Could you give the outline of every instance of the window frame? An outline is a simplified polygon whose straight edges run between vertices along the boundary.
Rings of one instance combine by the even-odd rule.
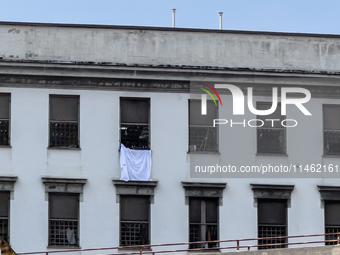
[[[287,131],[286,127],[279,128],[271,127],[257,127],[256,130],[256,155],[259,156],[287,156]],[[259,130],[261,129],[272,129],[283,130],[283,149],[282,153],[276,152],[267,152],[269,151],[264,152],[260,152],[259,149]],[[268,108],[269,110],[273,102],[261,101],[257,101],[256,103],[256,107],[258,110],[258,106],[261,105],[266,105],[270,106]],[[281,104],[279,101],[277,104],[277,108],[279,105],[281,108]],[[256,119],[260,119],[262,118],[257,117],[261,115],[256,115]],[[270,115],[265,119],[271,119]]]
[[[326,132],[325,125],[325,107],[338,107],[340,112],[340,104],[322,104],[322,134],[323,132],[322,139],[323,143],[322,145],[323,151],[322,149],[323,157],[340,157],[340,152],[337,154],[326,154],[325,151],[325,130]],[[339,132],[340,134],[340,129],[338,130],[328,130],[330,131]]]
[[[50,149],[63,149],[76,150],[80,150],[80,95],[60,94],[49,94],[49,108],[48,128],[49,132],[48,133],[48,144],[47,148]],[[77,113],[78,111],[77,118],[77,122],[76,122],[78,125],[77,134],[78,132],[77,143],[78,143],[76,147],[62,146],[51,146],[51,121],[52,123],[51,116],[51,99],[52,97],[59,98],[77,98],[78,102]],[[63,122],[75,123],[75,121],[60,121]]]
[[[122,125],[141,126],[147,126],[148,128],[148,135],[147,148],[141,148],[143,149],[137,148],[133,148],[127,147],[124,143],[124,145],[126,148],[139,150],[151,150],[151,98],[149,97],[119,97],[119,147],[120,149],[120,144],[123,144],[122,141],[122,134],[121,136]],[[121,104],[122,100],[127,100],[140,101],[140,100],[149,102],[148,103],[148,124],[138,123],[122,123],[122,108]]]
[[[188,153],[193,154],[209,154],[213,153],[214,154],[219,154],[219,125],[216,125],[214,128],[213,125],[209,126],[203,125],[202,124],[198,125],[191,125],[190,120],[191,120],[190,113],[191,102],[201,102],[201,99],[188,99]],[[215,130],[214,132],[216,133],[215,137],[216,143],[216,150],[197,150],[197,147],[190,147],[196,145],[191,145],[190,134],[191,134],[190,129],[193,127],[212,128],[216,129]],[[219,117],[219,106],[217,103],[216,108],[216,114],[213,119],[218,119]],[[213,100],[211,100],[207,99],[207,106],[208,108],[208,104],[213,104]]]
[[[80,194],[78,193],[66,193],[56,192],[52,192],[48,194],[48,247],[69,248],[76,248],[80,247],[80,204],[79,206],[80,200]],[[68,245],[61,245],[51,244],[51,221],[57,219],[52,219],[51,216],[51,200],[52,196],[73,196],[77,197],[77,218],[76,223],[77,221],[77,227],[76,244]],[[59,221],[73,221],[75,220],[65,219],[59,219]]]
[[[6,148],[11,148],[11,97],[12,97],[11,93],[3,92],[1,92],[0,94],[0,98],[2,96],[8,96],[9,100],[8,101],[8,119],[1,119],[0,118],[0,123],[2,120],[6,121],[7,120],[8,122],[8,127],[7,138],[8,144],[6,144],[0,145],[0,149],[1,147]]]

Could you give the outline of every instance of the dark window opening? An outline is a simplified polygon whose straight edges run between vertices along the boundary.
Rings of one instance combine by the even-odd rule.
[[[79,216],[79,194],[49,194],[49,246],[79,246],[79,224],[78,220]]]
[[[50,147],[60,147],[79,148],[79,96],[70,96],[50,95]]]
[[[261,120],[265,123],[262,127],[257,127],[257,152],[262,153],[285,154],[286,152],[286,147],[285,140],[286,142],[285,133],[285,128],[281,126],[281,122],[284,118],[281,114],[281,106],[282,105],[278,104],[275,112],[269,115],[257,115],[257,119]],[[257,103],[257,110],[266,110],[271,108],[271,104],[265,103]],[[275,121],[266,121],[266,119],[275,119]],[[258,125],[262,124],[262,122],[256,124]]]
[[[126,147],[132,149],[150,149],[149,119],[150,105],[150,99],[122,98],[121,97],[120,101],[121,125],[120,126],[121,143]]]
[[[340,155],[340,106],[323,105],[323,115],[324,137],[324,155]]]
[[[8,244],[9,242],[9,206],[10,196],[10,192],[0,192],[0,235]]]
[[[329,234],[325,236],[325,240],[333,240],[337,240],[337,236],[336,234],[332,235],[331,234],[332,233],[339,233],[340,231],[340,216],[339,218],[340,212],[340,201],[325,201],[324,205],[325,223],[325,234]],[[324,244],[329,245],[335,245],[338,243],[335,241],[331,241],[333,242],[327,242]]]
[[[219,232],[218,219],[218,199],[210,198],[201,198],[189,197],[189,242],[206,241],[206,243],[198,244],[191,244],[188,249],[201,248],[209,248],[218,247],[218,243],[208,242],[211,241],[215,241],[219,239],[218,230]]]
[[[264,249],[268,249],[285,248],[288,246],[281,243],[287,243],[287,238],[274,238],[272,239],[267,237],[275,237],[286,236],[287,232],[287,200],[284,199],[280,200],[262,199],[258,199],[258,238],[267,238],[269,239],[258,240],[259,250]],[[279,245],[272,245],[277,244]]]
[[[218,108],[213,101],[209,100],[207,102],[207,115],[201,115],[201,100],[189,100],[189,152],[200,151],[207,151],[218,152],[218,131],[217,127],[213,127],[213,121],[218,118]]]
[[[10,138],[9,134],[10,126],[10,94],[0,94],[0,145],[10,145]]]
[[[120,199],[120,245],[124,246],[143,245],[150,244],[149,237],[149,227],[150,229],[149,223],[150,207],[149,196],[121,196]]]

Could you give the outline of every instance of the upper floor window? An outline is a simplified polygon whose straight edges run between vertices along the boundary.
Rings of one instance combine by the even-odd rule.
[[[263,121],[264,125],[257,128],[257,153],[282,154],[286,154],[286,147],[285,128],[281,124],[281,120],[282,122],[284,116],[281,115],[281,106],[279,103],[274,113],[267,115],[257,116],[257,118]],[[257,102],[257,110],[265,110],[270,109],[272,103]]]
[[[0,93],[0,145],[10,145],[10,137],[9,133],[10,129],[10,94],[4,93]]]
[[[201,100],[189,100],[189,152],[200,151],[207,151],[218,152],[218,131],[217,127],[213,127],[213,121],[218,118],[218,108],[211,99],[207,101],[207,114],[202,116],[201,111]]]
[[[49,147],[79,148],[79,96],[50,95],[50,136]]]
[[[323,118],[324,140],[324,155],[340,155],[340,105],[323,105]]]
[[[340,217],[339,219],[340,211],[340,201],[338,200],[326,200],[325,202],[324,200],[324,205],[325,225],[325,234],[337,233],[340,232]],[[337,239],[337,235],[326,235],[325,238],[327,240],[333,240]],[[335,241],[333,242],[326,242],[326,245],[335,245],[338,243]]]
[[[120,98],[120,127],[121,143],[126,147],[132,149],[150,149],[150,130],[149,126],[150,120],[150,100],[147,98]]]

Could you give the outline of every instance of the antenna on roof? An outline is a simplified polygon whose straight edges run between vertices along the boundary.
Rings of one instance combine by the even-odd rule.
[[[172,10],[172,27],[175,27],[175,13],[176,9],[174,7]]]
[[[219,12],[219,22],[220,28],[222,31],[222,16],[223,12]]]

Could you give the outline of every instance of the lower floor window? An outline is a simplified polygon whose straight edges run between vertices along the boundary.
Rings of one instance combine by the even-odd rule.
[[[210,241],[218,240],[218,198],[203,198],[189,197],[189,242],[206,241],[206,243],[198,244],[191,244],[189,249],[198,248],[208,248],[217,247],[219,243],[209,242]]]
[[[120,198],[120,245],[124,246],[143,245],[150,244],[149,237],[150,235],[149,231],[150,225],[149,226],[150,204],[150,196],[135,196],[121,195]]]
[[[49,194],[49,246],[79,246],[79,195],[77,194],[66,194]]]
[[[340,217],[339,219],[340,211],[340,201],[325,201],[324,205],[325,215],[325,234],[330,234],[325,236],[325,240],[334,240],[338,239],[336,234],[332,235],[332,233],[336,233],[340,232]],[[337,243],[336,241],[332,241],[330,242],[326,242],[326,245],[336,245]]]
[[[9,208],[10,192],[0,192],[0,235],[8,244],[9,242]]]
[[[258,199],[258,237],[261,238],[268,238],[268,239],[261,239],[258,241],[259,249],[266,249],[285,248],[288,246],[283,243],[287,243],[287,238],[269,238],[267,237],[275,237],[286,236],[287,232],[287,200],[283,199],[276,200],[270,199]]]

